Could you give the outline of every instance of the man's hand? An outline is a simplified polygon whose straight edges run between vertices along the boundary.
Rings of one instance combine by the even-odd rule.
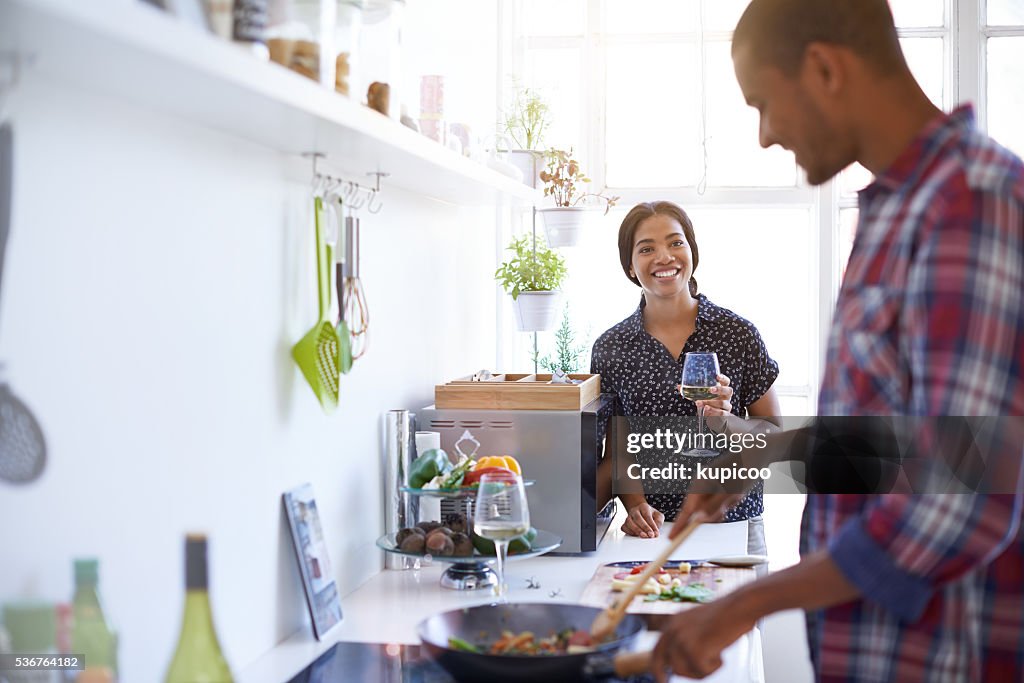
[[[720,521],[728,510],[742,500],[746,493],[688,493],[674,521],[669,537],[674,538],[684,529],[693,515],[699,511],[703,513],[706,522]]]
[[[626,520],[621,527],[622,531],[628,535],[644,538],[655,538],[659,536],[659,527],[664,523],[665,515],[645,502],[640,502],[628,508]]]
[[[756,617],[724,597],[717,600],[673,615],[662,630],[662,634],[654,650],[651,671],[658,682],[663,683],[667,680],[669,671],[691,678],[703,678],[722,666],[721,654],[723,650],[756,625]]]

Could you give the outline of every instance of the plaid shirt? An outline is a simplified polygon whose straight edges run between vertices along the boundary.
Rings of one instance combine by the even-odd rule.
[[[859,194],[860,222],[834,317],[819,404],[819,415],[1024,415],[1024,164],[974,128],[973,110],[967,106],[933,120],[889,169]],[[804,515],[801,546],[806,553],[825,546],[844,575],[860,589],[865,599],[808,614],[808,635],[819,681],[1024,682],[1024,542],[1019,461],[1014,458],[1018,495],[810,495]]]

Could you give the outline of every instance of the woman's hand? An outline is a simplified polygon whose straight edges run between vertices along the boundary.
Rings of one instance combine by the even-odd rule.
[[[655,538],[659,536],[659,527],[663,524],[665,519],[664,514],[654,508],[646,502],[641,502],[627,509],[627,518],[621,527],[622,531],[628,535],[644,538]]]
[[[702,410],[709,428],[720,434],[725,428],[726,420],[731,413],[732,407],[731,398],[734,392],[730,385],[730,378],[720,373],[717,377],[718,384],[709,389],[718,396],[716,399],[696,401],[695,403],[699,414]],[[682,385],[677,385],[678,390],[682,393]]]

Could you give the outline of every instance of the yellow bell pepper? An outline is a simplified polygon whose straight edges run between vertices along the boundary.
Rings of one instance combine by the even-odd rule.
[[[522,475],[521,467],[516,459],[509,455],[504,456],[485,456],[479,459],[473,469],[481,469],[485,467],[503,467],[510,470],[518,475]]]

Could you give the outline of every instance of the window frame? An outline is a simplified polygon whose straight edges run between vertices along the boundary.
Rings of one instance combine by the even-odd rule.
[[[811,266],[809,287],[816,287],[818,300],[811,329],[817,331],[817,339],[808,340],[817,357],[809,359],[807,386],[775,385],[779,395],[806,399],[813,408],[821,377],[832,314],[846,262],[840,244],[840,209],[857,208],[857,194],[842,195],[838,178],[818,187],[808,186],[801,171],[794,187],[742,187],[710,186],[700,192],[696,186],[631,188],[606,186],[606,57],[609,46],[644,42],[696,42],[704,64],[707,44],[731,40],[732,31],[608,35],[605,31],[605,0],[581,0],[586,13],[582,36],[525,36],[521,30],[523,5],[517,0],[499,0],[503,7],[499,15],[502,55],[499,59],[499,77],[505,82],[509,74],[524,74],[526,51],[538,49],[581,49],[579,81],[582,93],[579,124],[581,146],[577,155],[591,172],[592,186],[620,196],[622,205],[648,200],[654,195],[688,206],[696,203],[715,208],[797,207],[811,209],[818,260]],[[987,0],[944,0],[942,26],[897,29],[901,38],[941,38],[943,42],[943,109],[948,111],[961,102],[974,102],[980,127],[987,128],[987,41],[991,37],[1024,36],[1024,27],[988,27],[985,21]],[[512,364],[522,351],[519,339],[510,344],[499,342],[499,361]],[[501,231],[500,238],[506,242],[510,232]],[[702,108],[707,98],[702,85]],[[714,0],[700,0],[702,13],[705,3]]]

